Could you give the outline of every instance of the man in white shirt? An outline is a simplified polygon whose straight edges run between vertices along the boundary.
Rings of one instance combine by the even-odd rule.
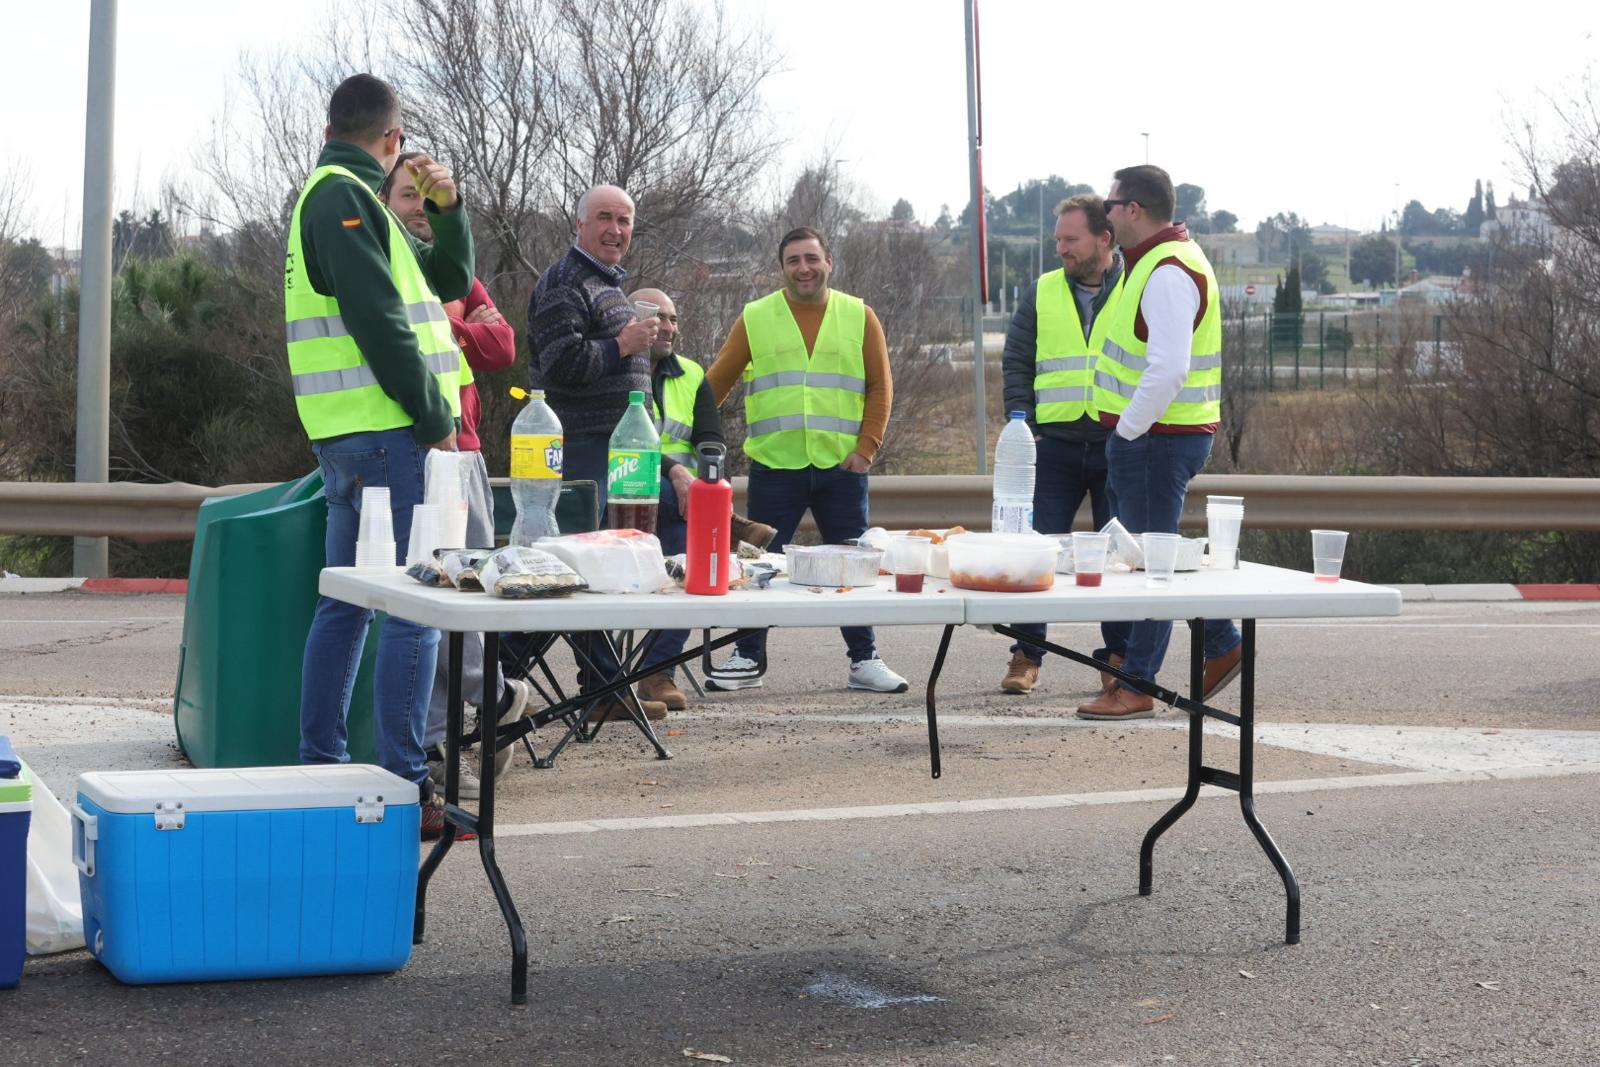
[[[1220,418],[1222,332],[1220,297],[1213,269],[1181,224],[1173,225],[1175,197],[1171,179],[1162,168],[1146,165],[1119,169],[1104,205],[1125,263],[1121,294],[1096,367],[1094,398],[1102,422],[1113,430],[1107,440],[1108,483],[1115,515],[1132,533],[1177,531],[1189,482],[1205,465]],[[1208,699],[1236,678],[1241,664],[1241,635],[1230,620],[1211,620],[1204,627],[1204,699]],[[1169,621],[1113,624],[1125,636],[1124,672],[1153,682],[1161,667],[1173,627]],[[1153,699],[1113,681],[1099,697],[1077,709],[1082,718],[1115,720],[1152,717]]]

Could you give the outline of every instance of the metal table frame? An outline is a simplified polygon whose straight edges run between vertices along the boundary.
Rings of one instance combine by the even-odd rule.
[[[1239,678],[1240,712],[1236,715],[1204,704],[1201,697],[1204,662],[1201,619],[1190,617],[1190,696],[1130,676],[1091,657],[1046,640],[1025,636],[1011,625],[978,618],[967,622],[987,622],[997,633],[1033,643],[1052,653],[1113,674],[1127,685],[1189,716],[1188,772],[1185,793],[1144,835],[1139,856],[1139,894],[1152,893],[1154,848],[1159,838],[1193,806],[1203,785],[1213,785],[1238,793],[1243,819],[1283,881],[1286,895],[1285,942],[1294,945],[1300,941],[1300,889],[1290,866],[1256,814],[1254,796],[1254,755],[1256,618],[1246,617],[1242,623],[1243,654]],[[644,675],[700,657],[709,668],[711,652],[757,630],[745,627],[715,636],[706,628],[700,644],[644,671],[640,649],[624,663],[624,672],[604,687],[553,703],[535,715],[498,730],[494,744],[480,743],[481,794],[476,815],[460,807],[458,762],[462,738],[462,630],[448,631],[449,678],[444,831],[419,870],[413,940],[420,944],[425,932],[426,891],[430,880],[461,831],[475,833],[484,870],[507,925],[512,949],[512,1003],[527,1002],[527,942],[520,918],[495,856],[495,751],[516,742],[538,726],[564,717],[570,726],[560,745],[583,735],[584,707],[599,698],[620,691],[640,729],[655,738],[630,691]],[[936,689],[958,621],[928,620],[921,622],[944,627],[926,687],[925,700],[932,776],[942,776],[937,726]],[[1239,772],[1230,772],[1204,763],[1204,720],[1208,717],[1239,727]],[[485,637],[485,692],[498,688],[500,633],[487,631]],[[1384,590],[1383,611],[1327,611],[1323,617],[1399,613],[1399,594]],[[918,624],[898,611],[879,625]],[[1285,611],[1274,617],[1319,617],[1315,612]],[[1081,611],[1059,622],[1087,622]],[[1259,604],[1260,592],[1251,590],[1244,600]],[[658,757],[671,758],[657,740]],[[965,614],[974,614],[971,600],[964,603]],[[814,619],[797,625],[820,625]],[[1358,608],[1377,606],[1364,601]]]

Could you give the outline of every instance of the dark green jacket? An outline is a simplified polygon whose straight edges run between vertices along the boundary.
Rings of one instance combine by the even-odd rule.
[[[413,419],[413,434],[418,443],[427,444],[443,439],[455,428],[449,405],[423,362],[401,298],[391,276],[388,213],[382,205],[343,176],[333,175],[319,184],[301,208],[301,234],[307,274],[316,292],[338,299],[341,318],[384,391]],[[439,212],[430,200],[426,205],[435,240],[430,246],[406,235],[423,270],[443,302],[465,297],[472,289],[474,253],[467,210],[462,200],[450,214]],[[365,151],[345,142],[327,141],[316,166],[341,165],[360,177],[375,194],[386,175],[377,160]],[[346,226],[346,220],[358,218],[360,226]]]

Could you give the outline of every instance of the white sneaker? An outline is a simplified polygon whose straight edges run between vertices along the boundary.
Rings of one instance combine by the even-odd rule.
[[[706,688],[716,691],[732,691],[761,687],[764,683],[761,668],[756,661],[736,652],[705,676]]]
[[[459,758],[458,781],[460,799],[475,800],[480,798],[480,782],[471,769],[470,760],[466,754],[462,753]],[[445,759],[441,749],[437,747],[429,750],[429,757],[427,761],[428,774],[435,787],[436,795],[443,797],[445,788]]]
[[[848,688],[888,693],[902,693],[908,691],[909,685],[905,679],[889,669],[881,658],[874,656],[873,658],[850,664]]]
[[[504,683],[511,697],[508,709],[500,715],[498,722],[501,727],[515,722],[526,714],[533,690],[531,684],[525,680],[516,678],[507,678]],[[495,778],[503,776],[508,769],[517,746],[517,742],[495,751]]]

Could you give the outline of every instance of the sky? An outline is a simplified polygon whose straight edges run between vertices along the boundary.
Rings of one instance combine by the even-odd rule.
[[[1207,7],[1153,0],[1092,6],[1025,0],[979,0],[985,181],[996,196],[1050,173],[1106,191],[1113,169],[1147,160],[1206,190],[1207,207],[1235,212],[1244,228],[1283,210],[1311,221],[1371,230],[1406,201],[1463,210],[1477,178],[1492,181],[1502,204],[1523,185],[1507,135],[1508,122],[1545,113],[1543,96],[1562,99],[1600,58],[1600,14],[1568,0],[1444,6],[1358,0],[1332,5],[1230,2]],[[929,222],[945,203],[957,214],[969,196],[963,4],[958,0],[728,0],[732,18],[757,22],[769,30],[782,67],[763,92],[783,144],[781,182],[810,160],[832,159],[868,202],[884,212],[902,196]],[[322,23],[330,0],[288,0],[246,5],[203,0],[123,0],[118,6],[116,206],[155,206],[162,177],[182,173],[234,83],[242,53],[294,47],[295,30]],[[49,244],[76,246],[81,201],[89,0],[36,4],[2,0],[8,55],[0,70],[0,162],[34,232]]]

